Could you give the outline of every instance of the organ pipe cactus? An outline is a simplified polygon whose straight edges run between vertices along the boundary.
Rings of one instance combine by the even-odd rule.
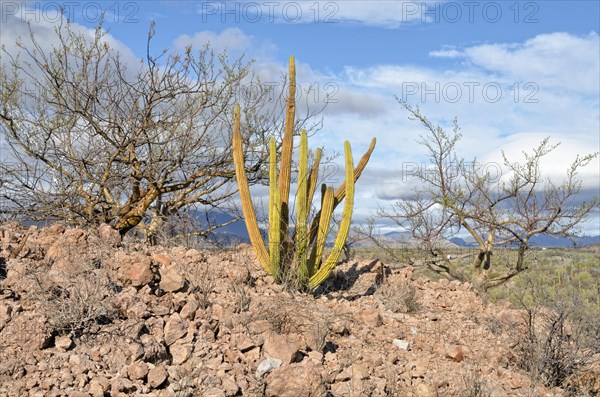
[[[321,188],[321,208],[309,223],[309,214],[317,184],[319,166],[322,154],[321,149],[316,149],[312,166],[309,170],[308,138],[305,130],[300,131],[300,150],[298,164],[298,186],[295,199],[296,209],[295,229],[290,237],[289,216],[290,212],[289,203],[295,112],[295,69],[294,58],[290,56],[289,71],[290,78],[288,96],[286,103],[286,116],[279,171],[277,167],[277,146],[275,138],[271,137],[269,144],[269,172],[268,249],[263,240],[260,232],[245,170],[240,123],[240,107],[236,104],[233,137],[233,154],[237,179],[245,221],[251,242],[261,266],[278,281],[282,281],[288,271],[293,271],[300,286],[306,286],[310,289],[315,289],[327,278],[337,263],[349,231],[354,202],[355,183],[368,162],[377,141],[373,138],[368,149],[355,169],[350,143],[344,141],[345,171],[345,181],[336,190],[323,184]],[[323,255],[334,209],[345,199],[340,226],[331,251],[323,261]]]

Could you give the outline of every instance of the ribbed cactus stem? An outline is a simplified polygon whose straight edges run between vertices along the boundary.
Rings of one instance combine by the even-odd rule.
[[[376,138],[372,138],[368,150],[364,153],[359,162],[354,170],[354,175],[353,182],[356,183],[362,172],[366,166],[375,147],[376,143]],[[347,192],[346,185],[347,182],[343,182],[335,191],[335,200],[334,209],[344,198]]]
[[[309,261],[309,267],[311,278],[320,267],[323,253],[329,231],[331,218],[333,213],[334,191],[332,187],[327,187],[324,183],[323,186],[321,209],[317,225],[317,237],[315,242],[314,242]]]
[[[287,238],[289,217],[289,196],[291,180],[291,170],[294,126],[295,122],[295,105],[296,83],[295,61],[293,56],[289,57],[289,79],[288,96],[286,102],[286,109],[284,133],[281,150],[281,159],[279,179],[278,183],[281,203],[281,230],[282,242],[285,247],[281,248],[285,251],[286,239]],[[287,252],[283,252],[283,256],[287,256]]]
[[[372,153],[375,147],[376,143],[376,138],[373,138],[367,151],[364,153],[356,167],[354,169],[354,184],[357,181],[369,160]],[[346,194],[346,182],[343,182],[336,190],[334,196],[334,202],[332,211],[336,209],[337,205],[343,200]],[[315,217],[311,223],[309,231],[310,241],[312,245],[317,237],[318,227],[318,220],[320,217],[322,209],[315,215]]]
[[[332,270],[336,265],[338,261],[349,232],[354,202],[354,189],[355,185],[354,178],[354,167],[350,143],[346,140],[344,144],[346,175],[346,185],[345,203],[339,228],[332,251],[322,265],[308,281],[308,287],[314,289],[327,279]]]
[[[318,148],[315,152],[315,156],[308,180],[309,181],[308,188],[307,200],[309,207],[312,203],[318,179],[320,161],[322,156],[322,149]]]
[[[298,269],[299,281],[304,282],[307,280],[309,275],[307,265],[307,249],[308,241],[307,230],[308,208],[307,199],[308,189],[308,149],[307,134],[305,130],[302,130],[300,136],[300,150],[298,166],[298,187],[296,197],[296,221],[295,246],[296,262]]]
[[[319,170],[320,161],[322,156],[322,149],[318,148],[315,153],[314,161],[309,174],[308,179],[308,185],[307,202],[309,209],[312,204],[318,180]],[[309,240],[309,246],[314,242],[314,238],[311,234]],[[294,231],[293,240],[295,241],[296,237],[295,235],[296,231]],[[310,229],[310,233],[313,233],[312,229]],[[314,227],[311,222],[311,228]]]
[[[243,141],[240,128],[240,109],[239,104],[236,104],[234,114],[234,127],[232,143],[233,149],[233,154],[235,169],[245,222],[249,237],[261,265],[269,273],[270,269],[269,257],[259,229],[253,204],[249,189],[248,179],[245,170],[245,164],[242,145]]]
[[[278,281],[280,269],[280,227],[281,205],[277,183],[277,151],[275,138],[271,136],[270,140],[269,163],[269,184],[270,188],[269,193],[269,233],[268,237],[269,241],[270,274]]]

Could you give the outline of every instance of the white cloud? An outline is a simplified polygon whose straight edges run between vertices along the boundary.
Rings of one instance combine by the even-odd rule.
[[[445,48],[439,51],[433,51],[429,54],[434,57],[464,57],[467,62],[490,73],[495,73],[503,77],[517,81],[534,82],[544,89],[557,89],[571,91],[577,91],[596,96],[600,77],[600,58],[598,51],[600,44],[600,36],[595,31],[583,36],[577,36],[562,32],[537,35],[522,43],[500,43],[479,45],[467,48],[462,51]]]
[[[555,134],[550,140],[549,145],[559,144],[556,148],[541,159],[540,168],[544,178],[549,178],[553,180],[560,180],[565,178],[568,165],[575,160],[577,156],[584,156],[598,151],[598,137],[591,135],[574,139],[569,137],[568,130],[561,134]],[[506,138],[501,145],[485,154],[481,159],[482,164],[502,164],[502,150],[506,154],[507,158],[516,163],[525,164],[526,160],[524,153],[532,154],[533,149],[537,148],[542,140],[548,136],[543,133],[523,131]],[[598,188],[599,169],[597,159],[591,166],[580,170],[579,175],[582,181],[582,189],[589,189]],[[502,175],[506,178],[509,175]]]
[[[0,24],[0,42],[7,52],[14,55],[18,53],[22,50],[17,46],[17,42],[21,41],[25,47],[31,47],[29,28],[40,46],[45,52],[51,51],[54,46],[61,45],[55,31],[61,21],[60,16],[53,19],[37,17],[31,10],[32,14],[27,14],[30,18],[23,18],[19,15],[2,15],[3,23],[6,18],[5,23]],[[138,63],[138,59],[128,47],[109,33],[104,33],[103,40],[114,50],[120,54],[122,61],[132,66]],[[83,34],[89,40],[93,40],[95,36],[95,29],[88,28],[76,23],[71,23],[71,27],[75,33]],[[7,57],[0,56],[1,62],[7,62]],[[67,24],[63,18],[62,23]],[[27,21],[32,22],[28,25]]]
[[[435,3],[432,1],[425,1],[421,2],[409,1],[391,1],[349,1],[337,2],[339,8],[336,14],[341,21],[361,23],[366,25],[383,27],[388,28],[397,28],[402,25],[412,22],[424,20],[426,16],[425,11],[428,3]]]
[[[464,53],[455,49],[444,49],[442,50],[432,51],[428,52],[430,57],[439,58],[456,58],[463,57]]]
[[[228,28],[219,33],[217,33],[210,31],[201,31],[197,32],[192,36],[185,34],[178,37],[173,41],[176,48],[183,49],[191,44],[193,48],[199,49],[208,44],[218,53],[222,52],[225,48],[231,51],[247,51],[252,45],[253,41],[253,37],[245,34],[240,28]]]

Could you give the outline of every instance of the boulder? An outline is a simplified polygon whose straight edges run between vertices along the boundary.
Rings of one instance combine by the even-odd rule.
[[[151,261],[150,257],[135,252],[126,254],[122,253],[115,254],[115,264],[118,268],[116,277],[126,285],[130,285],[136,287],[141,287],[152,282],[154,277],[151,267]]]

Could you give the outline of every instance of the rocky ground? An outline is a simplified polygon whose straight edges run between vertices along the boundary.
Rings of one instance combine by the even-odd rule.
[[[413,277],[413,268],[392,269],[377,260],[341,264],[323,288],[315,294],[293,293],[276,284],[259,268],[249,245],[227,252],[200,251],[178,247],[151,247],[135,241],[122,241],[110,227],[88,230],[55,226],[40,229],[3,225],[0,229],[0,396],[11,396],[271,396],[307,397],[316,396],[568,396],[564,389],[543,387],[516,365],[515,341],[522,330],[523,313],[506,305],[489,304],[470,284]],[[589,369],[569,381],[591,396],[600,394],[599,374]]]

